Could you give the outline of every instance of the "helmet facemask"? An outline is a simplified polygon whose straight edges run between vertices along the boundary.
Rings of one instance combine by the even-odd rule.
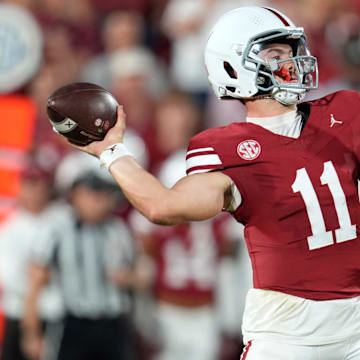
[[[246,69],[256,73],[255,78],[255,85],[259,92],[251,98],[258,96],[271,97],[285,105],[293,105],[303,100],[305,93],[311,89],[317,88],[318,84],[318,71],[316,58],[310,55],[302,29],[288,31],[283,29],[276,30],[270,33],[266,33],[258,35],[250,40],[244,50],[242,58],[242,66]],[[288,54],[283,50],[288,48]]]

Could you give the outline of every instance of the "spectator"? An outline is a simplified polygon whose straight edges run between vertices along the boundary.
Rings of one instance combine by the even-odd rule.
[[[95,158],[91,158],[80,152],[72,152],[65,157],[58,166],[57,169],[55,179],[55,188],[57,189],[58,193],[64,196],[68,196],[68,190],[75,179],[80,176],[84,172],[91,171],[95,171],[103,180],[111,183],[113,180],[111,176],[105,171],[99,171],[99,166],[97,161]],[[135,132],[130,129],[129,130],[124,138],[124,142],[134,156],[142,167],[146,168],[148,167],[149,159],[148,152],[145,144],[141,137]],[[130,205],[120,192],[118,194],[118,200],[115,205],[114,213],[119,216],[125,219],[125,221],[131,209]]]
[[[44,48],[46,60],[46,64],[51,67],[55,75],[55,79],[62,85],[66,83],[74,81],[79,75],[80,69],[84,61],[84,57],[79,47],[75,52],[74,40],[74,34],[69,27],[62,23],[56,23],[45,29],[45,41]]]
[[[118,89],[119,83],[130,81],[136,82],[141,78],[143,82],[144,89],[153,100],[157,98],[166,91],[167,86],[162,69],[157,60],[151,52],[145,48],[141,47],[135,47],[125,50],[120,50],[113,53],[109,62],[111,76],[116,79],[112,79],[112,84],[115,84],[115,89]],[[128,95],[126,98],[123,92],[122,98],[128,99]]]
[[[218,126],[226,126],[233,122],[244,122],[246,119],[247,111],[245,106],[241,102],[233,101],[222,101],[212,94],[210,94],[204,110],[205,114],[205,128],[210,128]]]
[[[101,31],[101,36],[102,52],[89,60],[85,65],[82,70],[80,78],[81,80],[95,83],[105,88],[109,88],[111,81],[111,76],[109,66],[109,58],[111,54],[118,50],[125,50],[140,45],[142,41],[143,20],[139,14],[129,11],[123,10],[110,13],[104,20]]]
[[[5,332],[1,360],[23,360],[29,358],[21,351],[20,340],[20,322],[24,312],[25,297],[28,286],[27,277],[31,250],[37,244],[40,231],[43,226],[54,218],[55,207],[50,201],[52,183],[50,174],[45,171],[35,163],[29,163],[22,172],[21,177],[20,189],[17,197],[18,201],[17,211],[3,223],[0,234],[0,275],[2,286],[2,305],[5,312]],[[60,294],[55,284],[51,283],[42,293],[37,302],[40,322],[46,322],[45,331],[48,334],[62,314],[62,306]],[[51,350],[53,344],[47,343],[47,351]]]
[[[342,11],[338,11],[338,14],[329,23],[326,28],[327,40],[341,60],[343,72],[343,88],[352,89],[359,91],[360,87],[360,64],[359,60],[360,48],[360,6],[359,8],[360,1],[356,6],[356,2],[341,3],[343,7]]]
[[[160,74],[162,71],[152,51],[144,46],[144,20],[141,15],[133,11],[125,10],[120,10],[109,14],[106,18],[102,30],[102,36],[103,52],[90,60],[82,70],[81,79],[85,81],[90,81],[106,88],[111,87],[111,78],[114,74],[113,62],[110,57],[119,50],[123,54],[136,52],[137,56],[143,57],[146,65],[149,64],[152,69],[143,69],[143,71],[150,70],[148,75],[153,79],[156,72],[161,81],[164,82],[164,74]],[[126,61],[128,60],[115,59],[115,76],[118,68],[123,73],[121,61]],[[162,86],[152,83],[152,91],[160,91],[156,87]]]
[[[185,224],[172,227],[163,227],[151,224],[137,212],[132,217],[134,230],[143,246],[146,256],[153,261],[154,275],[152,290],[156,305],[156,317],[158,324],[158,340],[160,351],[155,358],[159,360],[174,360],[178,359],[201,360],[218,359],[221,337],[221,330],[217,322],[217,314],[215,300],[215,295],[220,257],[235,253],[236,243],[221,236],[227,226],[229,218],[220,217],[210,222]],[[180,178],[186,175],[183,159],[186,150],[177,151],[165,161],[158,176],[165,186],[171,187]]]
[[[112,215],[116,199],[113,183],[100,176],[99,171],[89,170],[74,179],[70,193],[71,204],[63,209],[62,217],[56,222],[50,223],[38,240],[37,246],[33,249],[29,291],[27,296],[26,309],[23,321],[23,330],[25,338],[24,349],[28,354],[41,342],[42,334],[40,327],[38,314],[35,305],[39,292],[48,281],[51,270],[55,270],[59,277],[66,310],[63,334],[60,344],[57,360],[106,359],[133,359],[132,325],[129,314],[131,310],[131,300],[129,290],[141,283],[132,271],[134,252],[131,235],[123,222]]]
[[[163,91],[162,79],[157,70],[157,64],[154,57],[142,48],[134,48],[127,50],[121,50],[114,53],[109,60],[111,79],[110,90],[117,99],[128,111],[128,126],[136,131],[144,138],[153,128],[154,105],[156,94]]]
[[[162,25],[164,33],[168,35],[172,41],[172,48],[170,58],[170,77],[174,86],[193,95],[199,101],[200,105],[204,105],[209,91],[209,86],[203,59],[204,46],[213,22],[226,11],[248,3],[261,3],[261,1],[255,0],[251,1],[241,0],[201,0],[197,1],[187,0],[169,0],[162,19]]]
[[[230,220],[223,226],[224,236],[228,238],[237,240],[237,249],[236,256],[222,258],[219,267],[218,282],[216,299],[219,325],[222,331],[222,342],[220,360],[239,360],[243,347],[243,341],[241,331],[242,321],[245,305],[245,301],[248,290],[252,287],[252,272],[250,259],[248,258],[244,234],[244,227],[236,222]],[[241,279],[238,278],[241,273]]]
[[[150,170],[154,172],[158,171],[161,164],[168,156],[185,147],[189,139],[194,132],[201,127],[201,115],[196,102],[192,101],[187,94],[177,90],[171,90],[162,97],[156,104],[154,114],[154,119],[149,130],[145,135],[145,139],[149,149],[150,161]]]
[[[276,0],[274,6],[287,13],[289,17],[294,19],[295,23],[300,24],[304,28],[307,33],[309,46],[312,50],[312,55],[318,59],[319,73],[319,88],[315,90],[310,91],[306,99],[315,99],[344,88],[343,78],[344,74],[341,65],[341,60],[332,45],[333,39],[329,40],[326,35],[328,24],[339,14],[337,10],[340,4],[346,2],[339,0],[325,0],[321,2],[311,1],[313,0],[290,1]]]
[[[44,65],[35,77],[27,87],[27,93],[35,109],[36,122],[33,133],[33,137],[31,146],[49,167],[55,168],[56,166],[65,155],[71,151],[68,146],[67,142],[64,138],[57,135],[53,130],[51,125],[50,125],[46,111],[46,105],[49,95],[55,91],[59,87],[63,85],[62,78],[51,65]]]
[[[131,11],[135,11],[145,16],[150,12],[153,5],[153,1],[143,0],[109,0],[105,1],[99,0],[91,0],[93,6],[97,13],[101,15],[106,14],[117,11],[115,10],[131,9]],[[159,1],[165,1],[161,0]]]
[[[49,32],[54,28],[62,27],[67,29],[71,34],[71,39],[74,50],[74,56],[78,58],[79,56],[84,57],[90,55],[93,51],[97,50],[95,20],[95,12],[90,1],[91,0],[79,0],[75,1],[69,0],[38,0],[37,5],[34,10],[39,22],[43,27],[43,31],[45,34]],[[57,44],[52,45],[57,46]]]

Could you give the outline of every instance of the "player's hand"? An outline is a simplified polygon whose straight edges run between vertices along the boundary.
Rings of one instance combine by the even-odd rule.
[[[123,137],[126,127],[126,115],[123,109],[123,106],[119,106],[117,109],[117,120],[114,126],[108,131],[103,140],[99,141],[94,141],[89,144],[85,146],[80,146],[70,143],[72,147],[78,150],[86,152],[93,156],[100,157],[101,153],[108,147],[116,143],[123,143]]]

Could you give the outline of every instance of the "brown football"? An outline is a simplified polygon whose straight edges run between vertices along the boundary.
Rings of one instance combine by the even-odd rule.
[[[116,124],[118,103],[111,93],[97,84],[77,82],[66,85],[58,89],[48,98],[46,108],[49,119],[55,131],[64,136],[72,143],[83,146],[95,141],[102,140],[109,129]]]

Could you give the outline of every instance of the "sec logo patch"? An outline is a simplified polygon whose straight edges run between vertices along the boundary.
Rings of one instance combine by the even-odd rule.
[[[257,158],[260,155],[261,151],[261,147],[259,143],[257,141],[253,140],[245,140],[238,144],[237,148],[237,152],[240,157],[245,160],[253,160]]]

